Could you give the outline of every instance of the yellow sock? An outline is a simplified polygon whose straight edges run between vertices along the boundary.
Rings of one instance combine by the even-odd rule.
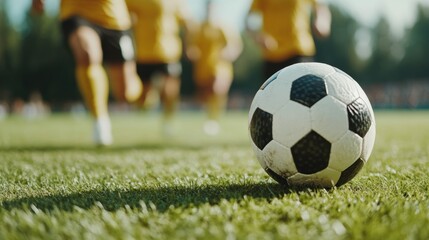
[[[78,85],[87,107],[93,116],[97,118],[108,115],[108,78],[104,69],[101,64],[91,64],[88,66],[78,66],[76,69],[76,74]]]

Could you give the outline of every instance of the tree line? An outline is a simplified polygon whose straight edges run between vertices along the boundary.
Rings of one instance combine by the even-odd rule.
[[[327,39],[316,39],[317,54],[315,60],[333,65],[348,73],[362,84],[379,84],[419,79],[423,81],[429,81],[429,63],[428,59],[429,51],[429,7],[418,5],[416,20],[413,26],[407,29],[401,39],[394,36],[388,21],[383,17],[371,28],[364,26],[342,9],[334,5],[330,7],[332,12],[332,33]],[[27,100],[32,92],[36,91],[41,93],[44,100],[50,103],[54,103],[81,100],[74,78],[74,65],[72,57],[61,36],[57,16],[27,14],[24,21],[23,28],[17,29],[13,27],[6,14],[4,6],[0,6],[0,101],[11,101],[16,98]],[[257,45],[243,31],[244,50],[240,57],[235,63],[235,79],[231,91],[243,94],[252,95],[262,83],[261,53]],[[182,93],[186,95],[192,95],[194,90],[192,80],[192,65],[187,59],[183,58]],[[371,37],[366,39],[362,40],[362,35]],[[362,56],[363,51],[368,53]]]

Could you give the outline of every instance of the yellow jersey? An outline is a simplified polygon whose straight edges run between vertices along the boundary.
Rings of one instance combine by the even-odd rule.
[[[140,63],[163,63],[176,62],[180,60],[182,53],[182,43],[180,35],[180,27],[184,22],[187,15],[187,9],[184,0],[126,0],[130,12],[133,18],[133,27],[136,44],[136,60]]]
[[[275,61],[285,60],[291,57],[298,56],[313,56],[315,53],[315,46],[311,30],[310,16],[312,7],[316,5],[316,0],[254,0],[250,9],[251,12],[259,12],[262,16],[262,31],[266,34],[271,35],[277,42],[277,48],[273,49],[265,49],[263,53],[266,60]]]
[[[230,29],[224,26],[214,24],[209,22],[204,22],[199,28],[191,37],[190,42],[199,49],[200,54],[200,58],[194,62],[194,76],[196,81],[201,81],[210,80],[220,74],[227,76],[232,77],[233,73],[233,63],[230,61],[222,59],[221,54],[222,50],[232,41],[241,41],[240,36]]]
[[[60,8],[60,19],[64,20],[70,17],[75,16],[80,16],[93,23],[101,26],[108,29],[117,30],[128,30],[131,26],[131,22],[129,14],[124,0],[62,0]]]

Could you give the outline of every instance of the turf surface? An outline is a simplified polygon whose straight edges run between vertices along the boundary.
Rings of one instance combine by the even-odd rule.
[[[46,118],[31,120],[15,117],[0,121],[0,239],[248,239],[429,239],[429,112],[425,111],[377,112],[377,138],[372,157],[357,177],[339,188],[330,190],[288,189],[277,184],[262,170],[252,152],[248,138],[246,113],[229,113],[222,121],[223,132],[217,137],[206,137],[201,130],[203,115],[196,113],[183,113],[177,119],[176,138],[164,139],[160,134],[157,115],[130,114],[113,116],[115,144],[108,148],[91,147],[90,136],[91,125],[88,118],[65,115],[54,115]]]

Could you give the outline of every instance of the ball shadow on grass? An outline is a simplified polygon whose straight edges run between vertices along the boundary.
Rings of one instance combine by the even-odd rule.
[[[88,209],[101,204],[104,209],[108,211],[114,211],[128,206],[133,209],[139,209],[146,205],[153,205],[158,212],[166,212],[171,206],[185,208],[191,206],[198,206],[207,203],[213,205],[219,204],[223,200],[231,201],[232,200],[239,201],[248,197],[256,199],[265,199],[269,201],[275,198],[280,198],[286,194],[292,193],[294,191],[276,183],[262,182],[261,183],[251,184],[215,185],[208,185],[189,187],[174,186],[125,190],[90,191],[64,195],[55,195],[28,197],[1,202],[2,207],[7,210],[18,209],[29,209],[33,206],[40,210],[49,212],[55,209],[63,211],[73,211],[77,207],[83,209]]]

